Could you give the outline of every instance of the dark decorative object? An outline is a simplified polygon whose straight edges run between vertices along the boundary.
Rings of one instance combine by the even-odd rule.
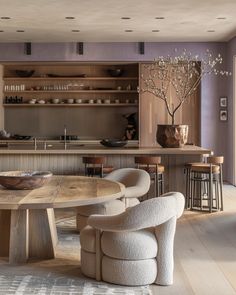
[[[84,54],[84,43],[82,42],[77,42],[76,44],[77,54],[82,55]]]
[[[49,74],[51,73],[45,75],[48,77],[53,77],[51,78],[55,77],[55,78],[57,77],[61,78],[59,77],[64,78],[62,77],[69,78],[74,78],[72,77],[77,78],[77,77],[79,78],[81,77],[82,78],[86,77],[86,74],[81,74],[71,75],[67,75],[53,74]]]
[[[15,70],[16,75],[19,77],[31,77],[34,73],[36,71],[32,70],[28,70],[30,71],[24,70]]]
[[[12,139],[17,140],[29,140],[33,137],[32,136],[24,135],[20,135],[16,134],[12,136]]]
[[[122,76],[124,72],[123,69],[117,69],[119,68],[115,69],[109,69],[107,70],[108,74],[112,77],[118,77]]]
[[[52,173],[48,171],[10,171],[6,172],[1,172],[0,175],[0,184],[6,188],[9,189],[16,190],[20,190],[29,189],[29,190],[41,187],[42,186],[48,182],[52,175]]]
[[[146,54],[145,53],[145,43],[143,42],[139,42],[139,53],[142,55]]]
[[[31,43],[30,42],[26,42],[25,44],[24,42],[24,51],[26,55],[31,55],[32,49]]]
[[[124,140],[114,139],[102,139],[104,140],[100,141],[101,144],[107,147],[122,147],[126,145],[127,143],[128,142]]]
[[[122,116],[126,119],[127,119],[128,123],[126,128],[125,131],[125,136],[124,134],[123,140],[133,140],[137,139],[137,113],[130,113]]]
[[[157,141],[162,147],[167,148],[167,147],[172,148],[177,148],[182,147],[187,143],[188,133],[188,125],[157,125],[157,132],[156,137]]]

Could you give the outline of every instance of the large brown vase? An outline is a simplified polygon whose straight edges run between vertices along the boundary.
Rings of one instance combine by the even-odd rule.
[[[187,143],[188,135],[188,125],[159,125],[158,123],[157,128],[157,132],[156,137],[157,141],[162,147],[167,148],[177,148],[182,147]]]

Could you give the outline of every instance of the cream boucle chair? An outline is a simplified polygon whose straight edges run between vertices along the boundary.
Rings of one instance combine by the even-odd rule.
[[[149,174],[145,171],[133,168],[122,168],[114,171],[109,174],[104,178],[116,181],[121,183],[125,185],[126,189],[124,198],[121,200],[115,200],[107,202],[101,204],[97,204],[77,207],[77,213],[76,217],[77,229],[79,231],[84,228],[87,224],[88,217],[93,214],[111,215],[115,215],[124,212],[127,207],[133,206],[139,203],[138,197],[145,195],[149,191],[150,185],[150,178]]]
[[[165,194],[158,198],[148,200],[141,203],[118,215],[112,216],[108,216],[94,215],[89,217],[88,222],[89,226],[85,227],[81,232],[80,240],[81,242],[81,268],[84,275],[111,283],[131,286],[152,284],[169,285],[173,284],[173,270],[174,266],[173,253],[174,240],[176,225],[176,221],[182,214],[184,207],[184,197],[181,193],[174,192]]]

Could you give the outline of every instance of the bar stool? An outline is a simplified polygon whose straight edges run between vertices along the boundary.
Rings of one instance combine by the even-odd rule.
[[[191,174],[191,170],[192,166],[195,166],[203,164],[205,162],[196,162],[192,163],[186,163],[184,167],[184,174],[186,174],[186,182],[185,180],[186,185],[185,202],[185,209],[189,209],[191,206]]]
[[[137,169],[142,169],[148,172],[151,178],[151,179],[154,183],[155,193],[155,197],[159,197],[160,195],[164,193],[164,171],[165,169],[163,165],[160,165],[161,159],[161,157],[151,156],[137,156],[139,157],[135,157],[135,162],[137,165]]]
[[[208,209],[211,213],[213,209],[223,211],[223,182],[222,167],[224,160],[224,156],[214,157],[216,156],[211,156],[207,158],[207,163],[189,163],[185,165],[187,171],[186,182],[186,199],[187,207],[192,209],[199,209],[201,210]],[[202,204],[206,201],[207,205]]]
[[[93,177],[94,176],[98,176],[102,178],[105,175],[113,171],[115,169],[111,166],[105,166],[106,158],[104,157],[100,157],[92,156],[90,157],[83,157],[82,159],[85,166],[85,175]]]

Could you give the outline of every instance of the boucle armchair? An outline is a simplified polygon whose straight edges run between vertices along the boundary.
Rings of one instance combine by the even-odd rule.
[[[76,221],[78,231],[82,230],[87,224],[87,220],[90,215],[94,214],[111,215],[115,215],[124,212],[127,207],[133,206],[139,203],[138,197],[145,195],[149,191],[150,185],[150,178],[149,174],[145,171],[139,169],[131,168],[122,168],[114,171],[109,174],[104,178],[116,181],[124,184],[126,188],[124,197],[120,200],[115,200],[99,204],[90,205],[77,207]]]
[[[81,268],[84,275],[111,283],[133,286],[150,284],[169,285],[173,284],[173,270],[174,266],[173,253],[174,240],[176,225],[176,221],[182,214],[184,207],[184,197],[181,193],[174,192],[165,194],[158,198],[148,200],[141,203],[118,215],[112,216],[104,216],[94,215],[89,217],[88,222],[89,226],[85,227],[81,232]]]

